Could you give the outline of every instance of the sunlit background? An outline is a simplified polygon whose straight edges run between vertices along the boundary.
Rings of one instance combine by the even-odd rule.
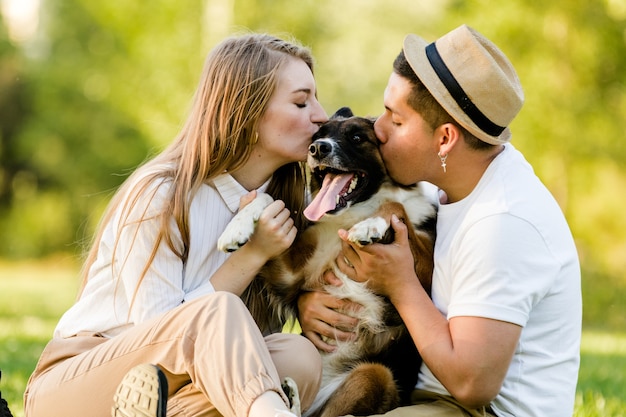
[[[622,330],[626,328],[626,11],[626,0],[498,1],[474,0],[188,0],[129,1],[125,0],[0,0],[0,262],[34,262],[61,256],[79,263],[82,247],[89,240],[107,200],[132,169],[174,138],[184,119],[207,52],[226,35],[251,30],[295,38],[311,48],[315,56],[319,97],[328,114],[346,104],[362,115],[378,115],[382,110],[382,93],[405,34],[412,32],[430,41],[465,22],[496,42],[514,63],[525,88],[526,104],[512,126],[514,144],[522,151],[559,202],[571,226],[582,261],[585,301],[584,324],[587,329]]]
[[[10,40],[17,44],[23,44],[34,38],[37,33],[37,29],[39,25],[39,16],[40,2],[37,0],[2,0],[0,5]]]

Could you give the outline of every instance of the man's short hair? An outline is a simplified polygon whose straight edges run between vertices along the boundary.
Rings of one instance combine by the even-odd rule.
[[[494,145],[489,144],[477,138],[457,122],[449,115],[432,95],[412,69],[405,56],[402,50],[394,61],[393,68],[396,73],[409,81],[412,87],[407,100],[410,107],[420,114],[432,130],[446,123],[452,123],[460,130],[465,141],[470,148],[479,150],[482,149],[491,149]]]

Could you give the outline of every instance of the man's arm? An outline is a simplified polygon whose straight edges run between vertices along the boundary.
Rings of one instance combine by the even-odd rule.
[[[376,244],[360,247],[345,241],[346,231],[340,231],[340,236],[344,239],[343,254],[354,267],[340,266],[342,271],[355,280],[368,282],[368,286],[378,293],[388,297],[401,315],[423,359],[435,376],[457,400],[469,407],[486,406],[499,392],[521,334],[521,327],[507,322],[477,317],[457,317],[448,321],[434,305],[420,283],[415,273],[413,260],[408,243],[406,226],[395,217],[392,222],[396,238],[394,242],[386,245]]]

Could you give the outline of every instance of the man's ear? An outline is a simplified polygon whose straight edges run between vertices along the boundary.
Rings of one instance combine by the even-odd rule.
[[[439,151],[441,155],[447,155],[462,139],[462,133],[458,126],[452,123],[445,123],[437,128],[436,133],[438,137],[438,141]]]

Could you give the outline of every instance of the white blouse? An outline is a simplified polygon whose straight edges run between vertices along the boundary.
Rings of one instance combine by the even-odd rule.
[[[121,206],[107,225],[99,245],[97,258],[90,269],[88,282],[79,300],[63,315],[54,332],[54,337],[70,337],[82,331],[98,332],[107,337],[113,337],[128,328],[172,309],[184,303],[215,291],[210,281],[211,277],[229,255],[217,250],[217,239],[238,210],[241,197],[249,192],[226,173],[217,177],[208,185],[201,186],[192,200],[189,216],[190,240],[188,258],[185,264],[169,247],[165,241],[161,242],[143,280],[139,281],[153,250],[161,219],[157,217],[150,217],[150,213],[160,213],[172,182],[163,181],[139,197],[144,200],[154,198],[149,204],[138,202],[124,227],[117,248],[114,241],[119,229]],[[179,250],[182,246],[179,230],[172,220],[173,240]],[[269,181],[259,188],[258,192],[264,192],[267,188]],[[143,222],[132,222],[142,216],[146,210]]]

